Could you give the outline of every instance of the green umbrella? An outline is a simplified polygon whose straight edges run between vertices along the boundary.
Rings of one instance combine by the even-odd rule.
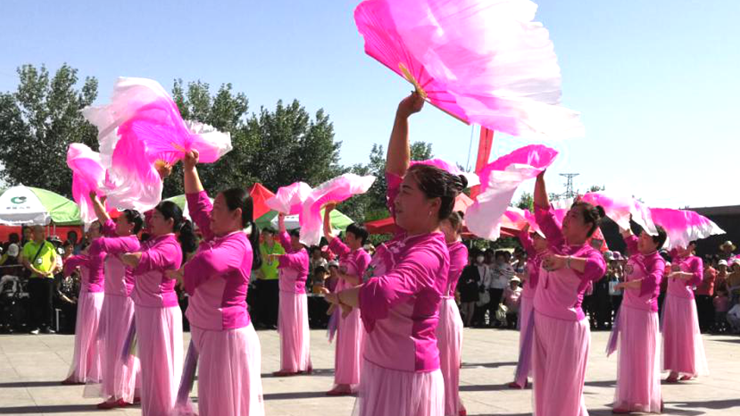
[[[47,190],[20,185],[4,190],[0,196],[0,223],[7,225],[46,225],[53,221],[57,225],[80,225],[81,221],[79,208],[73,201],[53,192]]]
[[[344,231],[348,226],[354,222],[352,219],[335,209],[331,212],[330,216],[332,228]],[[278,213],[275,211],[271,211],[256,220],[257,227],[261,229],[268,227],[277,228],[277,219]],[[285,222],[287,230],[299,228],[298,214],[291,216],[286,216],[286,220]],[[324,214],[323,208],[321,211],[322,219]]]

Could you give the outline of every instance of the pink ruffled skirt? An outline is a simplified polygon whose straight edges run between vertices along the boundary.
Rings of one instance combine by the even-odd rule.
[[[623,304],[620,310],[617,384],[614,405],[614,409],[627,409],[634,412],[655,413],[660,413],[662,404],[659,355],[660,347],[659,320],[656,312],[632,308]]]
[[[121,357],[128,333],[134,319],[134,303],[130,297],[111,294],[105,294],[100,318],[99,335],[101,350],[102,384],[89,384],[85,389],[84,397],[101,397],[105,399],[123,400],[128,403],[133,403],[135,397],[139,396],[138,391],[141,382],[140,373],[140,364],[137,357],[131,355],[124,361]]]
[[[590,332],[588,320],[572,321],[560,320],[535,312],[535,333],[533,349],[533,389],[535,416],[588,416],[583,395],[584,383],[590,345]]]
[[[436,332],[437,336],[440,360],[440,369],[442,373],[444,381],[445,397],[445,409],[444,414],[447,416],[458,416],[460,412],[464,407],[459,395],[459,383],[460,367],[462,362],[461,356],[463,337],[463,323],[457,305],[453,297],[444,297],[440,303],[439,322]]]
[[[445,396],[443,375],[439,369],[431,372],[419,373],[409,372],[387,369],[364,360],[362,366],[362,371],[359,396],[355,403],[353,416],[444,416]]]
[[[278,320],[278,328],[281,344],[281,371],[292,373],[305,372],[311,370],[310,351],[310,332],[308,320],[307,294],[286,292],[280,291],[280,298]]]
[[[76,321],[75,342],[74,352],[68,378],[77,383],[100,383],[102,377],[101,356],[101,350],[98,339],[98,330],[104,298],[104,293],[100,292],[93,293],[89,292],[82,292],[79,297]]]
[[[345,318],[339,317],[335,353],[335,387],[339,385],[349,385],[352,391],[355,392],[360,382],[362,355],[362,343],[364,335],[364,329],[361,320],[359,309],[355,309]]]
[[[138,356],[141,362],[141,407],[143,416],[167,416],[174,407],[183,364],[183,349],[182,316],[180,307],[152,308],[136,305],[135,310],[137,346]]]
[[[672,371],[684,375],[695,376],[708,374],[708,370],[702,338],[699,326],[696,304],[693,299],[685,298],[667,294],[664,303],[663,318],[663,371]]]

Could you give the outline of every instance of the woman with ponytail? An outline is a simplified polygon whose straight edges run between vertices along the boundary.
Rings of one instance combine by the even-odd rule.
[[[367,334],[363,343],[363,360],[358,399],[355,405],[355,416],[443,416],[445,409],[445,390],[436,335],[440,304],[448,286],[450,263],[450,256],[444,234],[440,230],[441,222],[449,217],[453,210],[455,199],[466,186],[466,179],[433,166],[418,164],[410,167],[410,149],[408,137],[408,117],[422,109],[425,100],[415,92],[399,105],[388,149],[386,168],[388,206],[400,231],[390,242],[379,247],[368,269],[369,278],[358,286],[325,295],[327,300],[341,308],[345,317],[358,307]]]
[[[462,212],[453,212],[448,218],[440,223],[440,229],[444,233],[450,257],[450,265],[447,284],[444,290],[439,313],[439,324],[437,328],[438,345],[440,353],[440,364],[445,383],[445,416],[451,416],[466,415],[466,410],[459,396],[459,376],[462,360],[463,322],[455,298],[457,285],[463,270],[468,262],[468,248],[462,243],[461,235],[464,225]]]
[[[180,269],[182,261],[182,250],[176,232],[185,241],[194,237],[192,227],[189,223],[183,220],[182,210],[172,201],[163,201],[154,209],[149,222],[152,237],[141,244],[140,251],[122,255],[122,262],[132,269],[135,282],[132,297],[135,307],[135,322],[138,354],[141,364],[141,400],[142,416],[160,416],[169,414],[173,408],[182,369],[183,353],[182,314],[174,288],[176,281],[167,276],[165,272]]]
[[[204,237],[194,256],[179,270],[167,272],[171,278],[178,280],[190,297],[186,315],[191,325],[192,345],[198,357],[198,414],[202,416],[235,416],[242,415],[259,416],[264,415],[261,378],[261,354],[260,343],[248,313],[246,300],[251,271],[260,268],[259,233],[253,218],[253,199],[244,189],[232,188],[219,193],[212,204],[200,181],[196,167],[199,154],[191,150],[183,161],[185,191],[190,214]]]
[[[534,195],[534,207],[537,224],[546,238],[549,252],[543,256],[534,302],[533,386],[535,414],[539,416],[587,416],[583,392],[590,342],[589,324],[581,307],[585,291],[589,284],[602,278],[606,270],[606,264],[602,254],[587,242],[598,228],[603,211],[593,205],[580,201],[574,203],[560,225],[550,204],[543,172],[537,178]]]

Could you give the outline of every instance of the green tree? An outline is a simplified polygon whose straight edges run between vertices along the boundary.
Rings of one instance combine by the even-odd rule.
[[[98,81],[93,77],[87,77],[80,87],[77,70],[64,63],[52,77],[45,66],[24,65],[18,68],[19,84],[15,92],[0,93],[0,158],[3,168],[0,172],[0,177],[9,185],[23,184],[50,190],[69,197],[71,193],[72,174],[66,165],[66,153],[70,143],[81,142],[97,149],[97,129],[85,121],[79,110],[91,104],[97,97]]]
[[[518,201],[514,204],[515,207],[521,209],[533,211],[533,196],[531,193],[527,192],[523,192],[520,197]]]

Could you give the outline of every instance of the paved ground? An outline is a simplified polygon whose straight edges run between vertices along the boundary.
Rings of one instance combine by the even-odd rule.
[[[93,406],[97,401],[81,398],[82,386],[65,387],[57,383],[66,376],[73,346],[73,337],[60,335],[2,335],[0,339],[0,415],[72,415],[99,413]],[[517,332],[466,328],[464,350],[464,364],[461,375],[462,396],[470,415],[522,416],[531,414],[531,390],[513,391],[504,386],[512,377],[516,359]],[[274,378],[269,373],[278,369],[279,361],[278,337],[276,331],[259,331],[263,354],[263,383],[267,415],[304,416],[350,415],[354,401],[353,397],[327,398],[323,393],[331,387],[333,378],[333,347],[327,343],[324,331],[312,331],[312,356],[316,373],[310,377]],[[706,336],[705,340],[711,376],[681,385],[663,385],[667,415],[740,415],[740,337]],[[592,350],[585,389],[587,405],[592,415],[610,415],[609,404],[613,396],[616,370],[616,357],[606,359],[604,353],[608,332],[593,333]],[[122,410],[105,412],[111,415],[140,415],[140,409],[132,407]]]

